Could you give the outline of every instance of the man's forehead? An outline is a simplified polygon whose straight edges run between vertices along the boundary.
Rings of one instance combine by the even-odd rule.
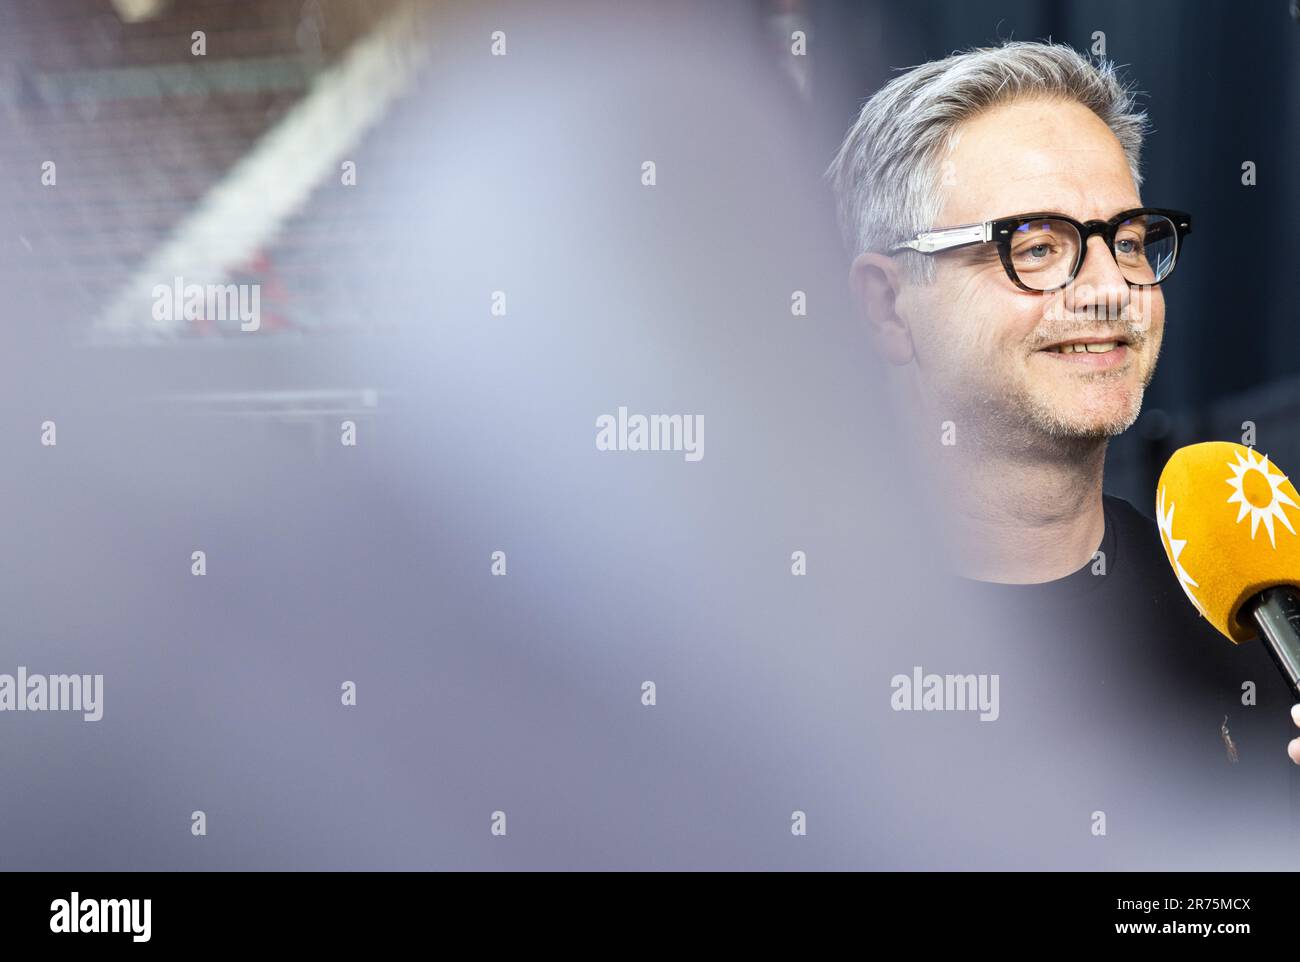
[[[946,155],[940,162],[945,224],[976,221],[1030,211],[1059,211],[1081,219],[1104,218],[1140,203],[1126,156],[1117,138],[1096,115],[1079,105],[1015,104],[1000,108],[960,126],[949,140]]]

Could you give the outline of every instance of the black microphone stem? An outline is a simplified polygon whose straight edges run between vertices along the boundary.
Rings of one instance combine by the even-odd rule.
[[[1243,607],[1243,611],[1256,626],[1274,662],[1288,681],[1294,694],[1300,699],[1300,592],[1289,586],[1276,586],[1264,590],[1248,601]]]

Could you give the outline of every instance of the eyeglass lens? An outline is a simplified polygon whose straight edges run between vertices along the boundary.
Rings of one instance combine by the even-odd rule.
[[[1081,253],[1080,233],[1071,222],[1055,219],[1041,219],[1024,223],[1015,230],[1010,241],[1011,262],[1021,283],[1034,290],[1053,290],[1066,285],[1074,272]],[[1122,275],[1130,284],[1157,284],[1170,274],[1175,260],[1177,235],[1173,222],[1162,215],[1145,214],[1136,216],[1122,223],[1117,229],[1112,250]]]

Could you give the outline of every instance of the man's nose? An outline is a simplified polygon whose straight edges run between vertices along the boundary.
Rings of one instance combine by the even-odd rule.
[[[1066,304],[1071,313],[1093,312],[1100,316],[1116,318],[1128,307],[1132,290],[1124,278],[1115,258],[1102,236],[1095,235],[1089,239],[1085,258],[1079,274],[1065,290]]]

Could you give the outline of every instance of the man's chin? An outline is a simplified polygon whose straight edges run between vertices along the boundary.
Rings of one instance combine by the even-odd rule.
[[[1053,438],[1086,439],[1105,439],[1121,434],[1135,423],[1140,413],[1145,389],[1154,370],[1141,363],[1144,351],[1136,347],[1126,348],[1122,363],[1108,370],[1090,370],[1078,361],[1070,362],[1042,356],[1042,366],[1031,364],[1024,382],[1023,409],[1032,425],[1038,432]]]
[[[1041,433],[1053,438],[1077,440],[1098,440],[1117,436],[1130,428],[1136,421],[1140,411],[1144,391],[1141,387],[1120,392],[1118,397],[1108,392],[1110,396],[1052,400],[1031,404],[1028,413],[1030,424]]]

